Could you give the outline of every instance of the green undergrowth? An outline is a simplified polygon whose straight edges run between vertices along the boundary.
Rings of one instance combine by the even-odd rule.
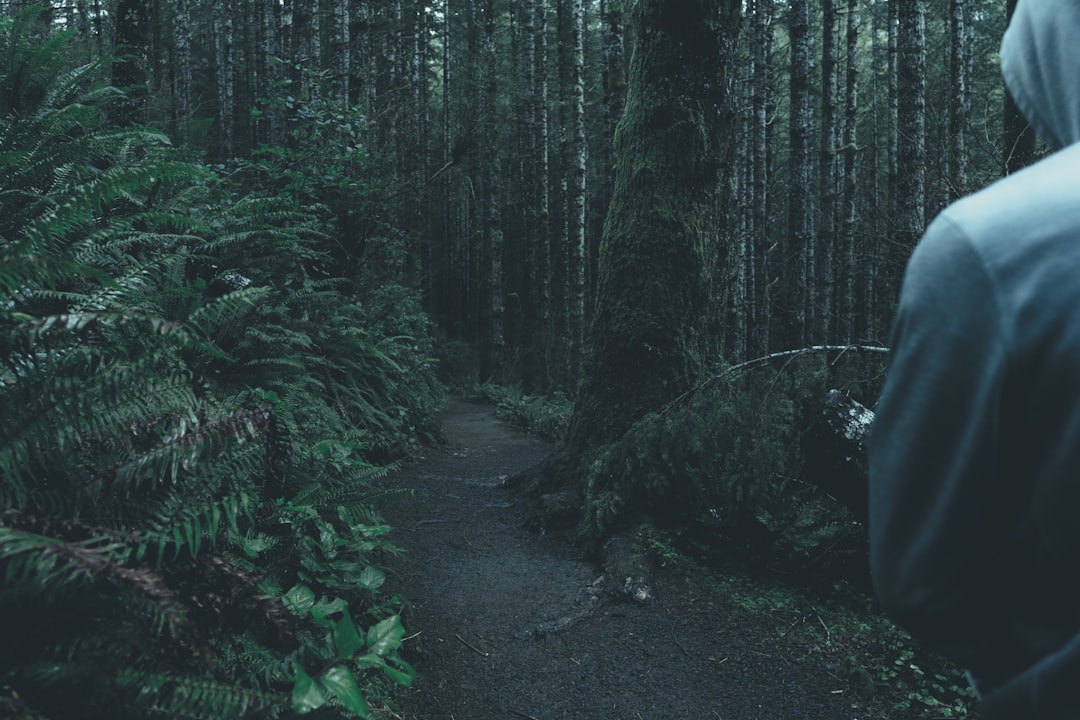
[[[467,397],[488,402],[495,405],[498,417],[515,427],[554,443],[561,443],[565,438],[572,411],[572,400],[560,391],[547,396],[532,395],[526,394],[519,386],[508,386],[488,383],[474,385]]]
[[[434,415],[443,399],[420,301],[389,265],[367,263],[350,274],[339,273],[340,227],[333,214],[295,194],[241,182],[242,173],[190,161],[155,129],[109,125],[109,106],[121,93],[107,85],[108,62],[69,66],[71,34],[37,38],[32,11],[0,22],[0,382],[0,718],[206,718],[371,717],[391,695],[386,689],[412,683],[414,670],[398,655],[405,633],[399,614],[403,602],[387,586],[383,565],[399,552],[379,511],[389,462],[439,434]]]
[[[827,387],[837,381],[823,359],[811,359],[783,368],[762,367],[709,384],[688,397],[637,421],[620,440],[604,448],[588,469],[585,485],[586,513],[583,528],[586,539],[596,539],[644,520],[677,532],[705,553],[737,551],[754,554],[769,562],[799,566],[843,566],[862,554],[863,529],[840,503],[807,481],[804,475],[804,441],[815,421],[814,410]]]
[[[789,659],[817,665],[836,681],[836,690],[852,710],[852,716],[867,720],[925,720],[975,717],[975,698],[960,670],[938,656],[919,647],[908,634],[879,613],[868,590],[840,581],[828,586],[810,586],[797,579],[748,565],[745,561],[703,564],[679,547],[680,538],[649,524],[637,527],[637,538],[648,548],[662,576],[676,591],[692,595],[703,594],[730,608],[742,627],[763,628],[770,644]]]

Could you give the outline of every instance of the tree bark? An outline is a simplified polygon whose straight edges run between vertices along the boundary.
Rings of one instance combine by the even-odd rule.
[[[842,202],[843,214],[843,246],[845,250],[844,275],[844,310],[843,339],[847,342],[855,342],[857,309],[856,300],[856,278],[859,270],[856,249],[856,231],[858,220],[856,201],[858,158],[857,138],[858,116],[858,42],[860,19],[857,0],[848,0],[845,39],[846,50],[845,95],[845,109],[842,158],[843,162],[842,178],[843,190]]]
[[[1003,111],[1003,170],[1006,175],[1011,174],[1029,165],[1034,162],[1036,141],[1035,133],[1017,106],[1010,93],[1006,88]],[[1006,0],[1006,20],[1010,22],[1018,0]]]
[[[583,353],[585,325],[586,263],[586,186],[587,154],[585,116],[585,77],[584,34],[585,12],[582,0],[573,0],[571,5],[572,67],[573,84],[572,103],[572,159],[570,193],[570,233],[569,312],[570,378],[579,377]]]
[[[895,202],[896,211],[888,261],[889,301],[895,301],[903,271],[910,253],[925,229],[926,106],[925,21],[926,0],[889,0],[897,5],[896,56],[896,125],[897,129]]]
[[[233,156],[235,121],[235,74],[234,29],[231,3],[218,1],[213,4],[214,53],[217,84],[218,111],[217,116],[221,138],[221,155],[227,158]]]
[[[146,63],[150,41],[149,10],[146,0],[119,0],[116,7],[115,32],[113,54],[126,56],[112,65],[112,83],[126,91],[126,96],[114,105],[112,119],[117,125],[126,126],[145,122],[147,93],[145,88],[148,78]]]
[[[947,202],[951,202],[967,194],[969,161],[967,142],[969,120],[971,112],[966,42],[968,38],[969,13],[967,0],[950,0],[949,31],[949,75],[952,92],[949,105],[949,134],[947,185]]]
[[[567,475],[578,481],[596,448],[619,438],[636,420],[691,387],[705,364],[704,312],[709,296],[710,239],[703,230],[714,207],[713,198],[726,141],[731,143],[732,115],[723,95],[731,62],[723,50],[738,31],[740,4],[737,0],[639,0],[633,9],[634,37],[625,111],[616,133],[616,183],[605,226],[601,251],[596,316],[589,335],[583,382],[576,402],[563,457],[576,466]]]
[[[789,283],[790,310],[793,322],[788,334],[789,342],[796,341],[800,344],[809,344],[815,322],[816,299],[816,242],[814,200],[814,160],[813,147],[814,117],[811,90],[811,75],[814,62],[810,0],[791,0],[789,7],[789,31],[791,48],[790,67],[790,97],[791,109],[790,132],[790,166],[791,180],[788,211],[789,245],[789,267],[795,269],[795,275]]]
[[[838,172],[839,124],[837,120],[838,89],[837,14],[836,0],[822,0],[821,96],[819,172],[819,219],[817,237],[819,263],[816,318],[812,340],[822,340],[832,337],[831,328],[835,302],[835,270],[833,264],[833,252],[838,232]]]

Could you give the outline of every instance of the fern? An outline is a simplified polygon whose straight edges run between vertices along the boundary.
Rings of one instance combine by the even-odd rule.
[[[432,438],[439,389],[432,379],[425,322],[413,295],[383,296],[334,275],[333,235],[324,218],[277,198],[247,195],[199,165],[179,161],[163,134],[151,129],[106,127],[107,104],[120,94],[100,82],[107,60],[69,69],[62,59],[70,36],[59,34],[36,46],[29,38],[32,11],[14,20],[0,20],[0,288],[0,577],[0,710],[54,717],[161,715],[215,718],[288,712],[298,683],[312,681],[302,667],[324,667],[347,687],[354,674],[324,631],[327,615],[286,612],[282,599],[302,581],[330,606],[373,618],[394,637],[400,627],[379,588],[385,578],[378,565],[394,548],[374,503],[388,466],[374,463],[396,457],[425,429]],[[401,683],[412,679],[395,655],[375,668]],[[363,702],[350,691],[325,712],[347,714]]]

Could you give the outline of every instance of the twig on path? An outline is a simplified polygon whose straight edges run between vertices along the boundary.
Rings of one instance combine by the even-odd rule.
[[[470,542],[467,536],[467,528],[463,527],[462,531],[464,543],[471,548],[476,549],[474,545]]]
[[[678,639],[675,635],[675,630],[680,620],[676,619],[671,628],[670,632],[670,636],[673,641],[679,648],[688,658],[692,656]]]
[[[426,519],[415,522],[413,526],[414,529],[427,525],[441,524],[457,522],[460,520],[452,519]]]
[[[455,637],[464,645],[478,654],[483,657],[489,657],[490,653],[482,651],[467,641],[459,634],[455,634]]]
[[[825,630],[827,634],[826,644],[831,646],[831,632],[818,613],[814,613],[819,622]]]
[[[539,720],[539,719],[531,715],[525,713],[510,709],[509,712],[519,717],[525,718],[528,720]]]

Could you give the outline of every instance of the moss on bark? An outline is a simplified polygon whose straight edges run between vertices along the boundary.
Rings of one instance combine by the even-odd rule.
[[[615,135],[616,177],[600,250],[597,306],[587,343],[584,371],[566,444],[548,468],[548,477],[583,490],[585,470],[602,447],[619,439],[635,421],[687,390],[699,377],[706,361],[711,272],[716,245],[716,192],[733,129],[732,116],[725,94],[730,57],[740,20],[738,0],[637,0],[633,9],[633,40],[625,109]]]
[[[702,371],[707,343],[705,336],[714,242],[715,191],[730,132],[729,112],[724,97],[728,52],[738,25],[738,3],[727,0],[637,0],[633,10],[633,51],[629,69],[626,108],[616,131],[616,180],[602,239],[596,312],[588,342],[586,364],[566,450],[579,467],[599,446],[619,438],[634,421],[688,389]]]

